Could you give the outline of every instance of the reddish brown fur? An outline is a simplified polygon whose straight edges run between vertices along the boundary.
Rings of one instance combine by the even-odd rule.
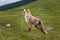
[[[28,10],[30,9],[24,9],[23,13],[24,15],[28,14],[29,19],[27,23],[28,23],[28,31],[30,31],[32,27],[32,25],[36,25],[35,26],[38,30],[42,30],[40,31],[46,34],[48,34],[44,27],[43,28],[43,24],[41,20],[31,15],[30,11]]]

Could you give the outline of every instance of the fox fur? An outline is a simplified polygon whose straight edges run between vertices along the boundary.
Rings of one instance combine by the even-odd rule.
[[[24,9],[22,13],[24,15],[25,19],[26,23],[27,21],[28,27],[28,31],[32,31],[31,30],[33,24],[39,31],[40,29],[42,33],[48,34],[48,33],[45,29],[41,20],[31,15],[30,10],[28,9]]]

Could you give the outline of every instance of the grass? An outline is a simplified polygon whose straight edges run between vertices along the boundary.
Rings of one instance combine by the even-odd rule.
[[[60,0],[38,0],[34,2],[20,7],[18,7],[4,11],[0,11],[0,40],[60,40],[60,35],[59,37],[60,33]],[[50,34],[46,35],[44,34],[39,31],[33,26],[32,30],[30,31],[32,32],[27,32],[28,28],[26,23],[24,19],[24,15],[23,17],[22,12],[24,8],[29,8],[31,10],[31,14],[34,16],[38,17],[39,18],[43,21],[45,27],[49,27],[48,26],[55,28],[55,29],[47,32]],[[3,26],[6,24],[9,23],[13,25],[10,27]]]

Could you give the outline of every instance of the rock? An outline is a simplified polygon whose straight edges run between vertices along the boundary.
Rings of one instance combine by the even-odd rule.
[[[10,27],[11,25],[12,24],[7,24],[4,26]]]

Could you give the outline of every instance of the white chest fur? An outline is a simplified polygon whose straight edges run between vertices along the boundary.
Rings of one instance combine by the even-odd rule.
[[[29,15],[26,14],[25,17],[25,21],[28,22],[29,22]]]

